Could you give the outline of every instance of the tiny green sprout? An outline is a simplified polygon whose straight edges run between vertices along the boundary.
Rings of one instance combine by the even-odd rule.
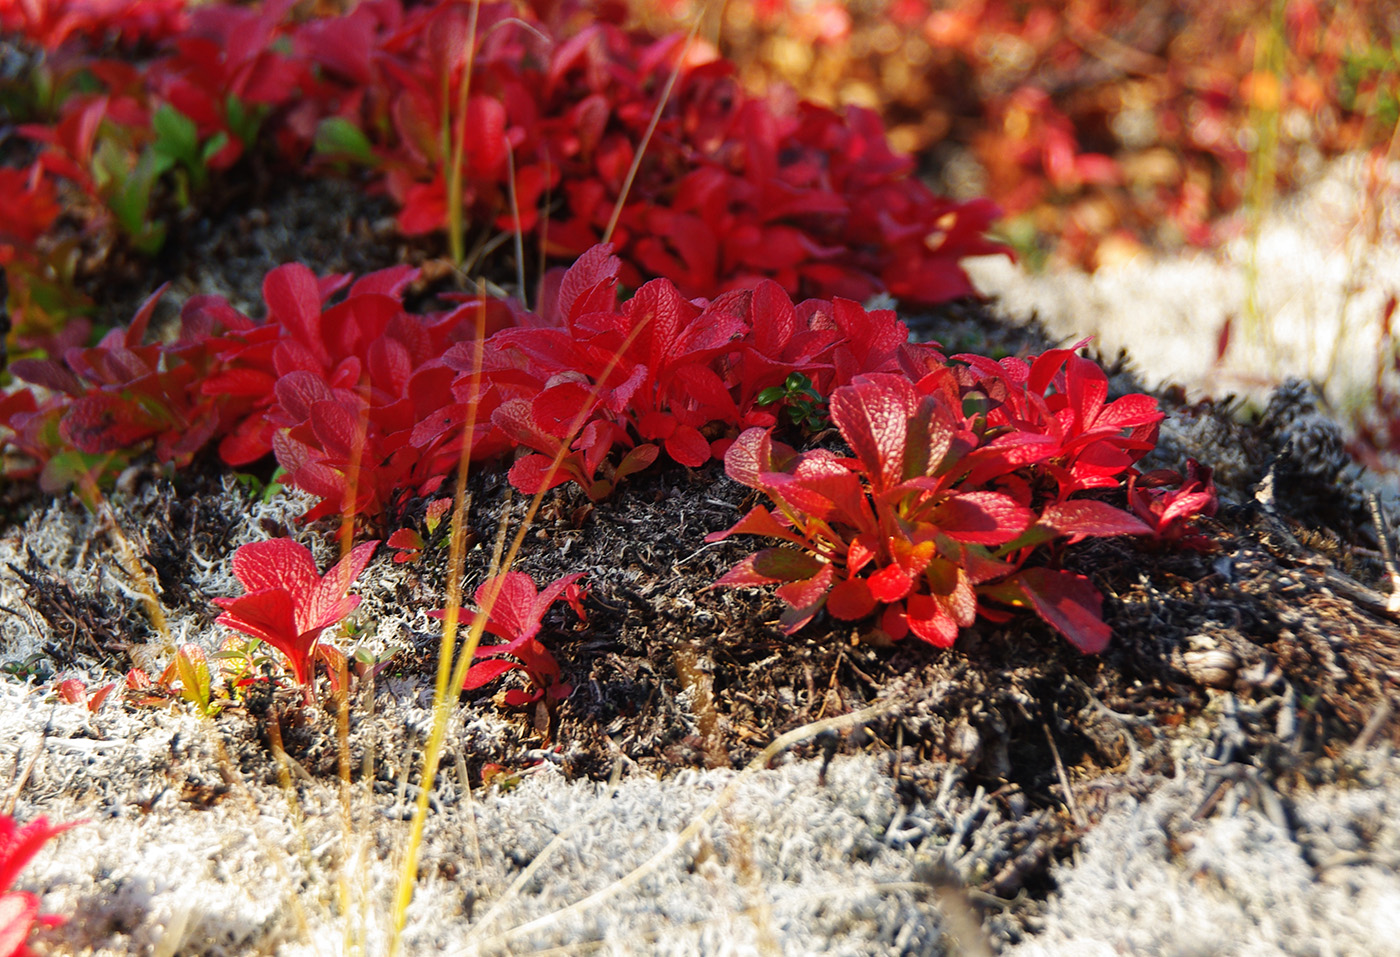
[[[223,707],[213,699],[213,681],[206,654],[202,648],[193,644],[184,644],[178,650],[175,660],[175,668],[180,680],[180,695],[194,706],[202,717],[215,717]]]
[[[220,674],[231,695],[238,700],[244,700],[248,689],[259,677],[273,674],[279,666],[261,639],[246,637],[236,632],[225,638],[219,651],[210,656],[218,662]]]
[[[6,662],[0,666],[0,671],[10,676],[23,680],[33,678],[46,679],[53,674],[53,667],[45,652],[38,651],[21,660]]]
[[[279,466],[274,472],[270,480],[265,484],[256,475],[246,472],[234,472],[234,480],[246,490],[251,497],[266,504],[283,489],[280,479],[286,474],[284,469]]]
[[[812,432],[819,431],[829,425],[824,399],[814,387],[810,379],[798,371],[787,376],[782,386],[773,386],[760,391],[757,397],[757,404],[762,406],[782,404],[784,414],[790,423]]]

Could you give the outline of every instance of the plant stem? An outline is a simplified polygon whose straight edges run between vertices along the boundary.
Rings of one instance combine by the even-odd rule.
[[[454,265],[461,266],[465,257],[465,228],[462,205],[462,166],[466,145],[467,107],[473,70],[480,0],[474,0],[470,14],[467,44],[467,57],[458,91],[456,108],[458,130],[452,147],[447,187],[450,255]],[[444,81],[443,110],[447,111],[448,91],[451,75],[450,67]],[[444,137],[450,137],[451,122],[449,117],[443,116]]]

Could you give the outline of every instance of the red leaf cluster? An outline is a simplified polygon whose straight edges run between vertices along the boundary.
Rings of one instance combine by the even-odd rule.
[[[162,150],[155,118],[174,110],[190,124],[194,141],[178,158],[195,180],[227,167],[256,144],[272,144],[293,165],[363,163],[401,207],[398,222],[404,234],[440,231],[450,223],[449,199],[459,187],[465,219],[487,232],[520,232],[552,259],[570,261],[603,239],[621,199],[613,241],[623,262],[622,280],[634,288],[649,276],[666,275],[688,299],[776,280],[790,295],[863,298],[884,289],[913,304],[939,302],[974,291],[958,263],[964,256],[1006,251],[984,237],[997,209],[983,201],[957,203],[935,195],[912,176],[914,161],[891,151],[877,115],[854,107],[845,116],[789,97],[755,98],[737,82],[729,65],[673,36],[658,39],[588,15],[578,3],[481,3],[474,34],[469,6],[449,0],[406,8],[397,0],[366,0],[342,16],[295,20],[286,2],[202,5],[189,11],[178,35],[152,24],[145,35],[165,40],[156,56],[135,64],[81,52],[89,32],[71,23],[137,13],[132,5],[110,11],[75,2],[28,0],[71,26],[34,26],[30,34],[55,45],[68,40],[55,88],[63,92],[55,122],[26,124],[21,131],[44,145],[41,161],[48,172],[65,177],[108,206],[139,242],[158,244],[164,232],[137,219],[149,215],[133,185]],[[653,117],[675,70],[679,76],[650,134]],[[628,172],[644,142],[646,150],[628,192]]]
[[[97,37],[118,41],[129,47],[143,41],[160,41],[176,35],[187,26],[186,0],[8,0],[0,6],[0,29],[13,36],[21,36],[51,52],[56,51],[72,37]]]
[[[27,957],[32,953],[26,944],[30,932],[36,922],[50,927],[63,922],[64,918],[39,914],[39,898],[32,893],[10,890],[20,872],[46,841],[81,822],[52,825],[42,816],[21,828],[11,816],[0,814],[0,957]]]
[[[1317,162],[1368,149],[1376,159],[1385,155],[1396,119],[1397,25],[1390,2],[1164,0],[1151,3],[1030,0],[878,0],[847,4],[828,0],[731,0],[716,16],[727,54],[750,90],[791,83],[817,103],[861,102],[878,108],[899,148],[930,158],[957,157],[941,170],[948,182],[977,182],[979,191],[1007,211],[1002,229],[1033,262],[1044,255],[1090,268],[1118,261],[1138,248],[1216,242],[1238,230],[1241,205],[1264,202],[1259,191],[1302,186],[1316,177]],[[633,3],[633,8],[655,30],[686,26],[703,5],[693,0]]]
[[[538,591],[533,579],[526,572],[510,571],[489,579],[477,588],[473,598],[478,607],[461,609],[461,622],[472,625],[478,616],[485,615],[484,630],[505,640],[505,644],[477,647],[475,660],[465,676],[463,690],[474,690],[513,670],[520,670],[527,676],[530,690],[511,689],[505,692],[504,703],[513,706],[529,705],[546,697],[557,701],[571,694],[572,686],[560,681],[561,671],[556,660],[538,639],[544,615],[552,604],[564,597],[579,612],[580,591],[575,583],[583,577],[582,572],[564,576]],[[443,610],[429,613],[434,617],[445,617]]]
[[[728,530],[708,536],[714,542],[736,533],[763,535],[798,546],[768,548],[742,561],[717,582],[729,586],[781,583],[778,594],[789,606],[781,621],[789,632],[804,626],[823,608],[838,619],[858,620],[882,608],[879,628],[894,640],[911,632],[937,646],[949,647],[978,614],[1002,621],[1001,606],[1030,607],[1086,654],[1102,650],[1111,635],[1101,616],[1101,596],[1086,577],[1046,564],[1027,564],[1046,547],[1097,536],[1150,534],[1167,523],[1212,508],[1213,499],[1182,496],[1172,503],[1173,517],[1150,525],[1101,500],[1074,496],[1086,490],[1116,487],[1138,474],[1132,465],[1153,446],[1161,414],[1148,396],[1134,394],[1107,403],[1107,377],[1098,365],[1063,348],[1029,360],[957,356],[964,366],[930,363],[926,371],[906,365],[903,375],[865,374],[830,394],[830,415],[853,454],[847,459],[823,448],[799,454],[758,427],[744,432],[724,456],[729,477],[767,494],[777,511],[758,505]],[[1191,476],[1191,494],[1207,490],[1198,475]]]
[[[616,300],[621,261],[597,246],[560,279],[541,316],[519,312],[503,301],[475,299],[438,315],[408,313],[400,297],[416,272],[401,266],[352,281],[343,275],[319,280],[300,264],[280,266],[265,277],[266,320],[258,324],[217,297],[194,297],[182,309],[180,336],[172,344],[142,344],[155,297],[144,305],[130,328],[112,332],[93,348],[68,348],[60,359],[15,361],[16,377],[52,391],[43,401],[27,388],[0,400],[0,422],[14,434],[10,442],[44,466],[70,447],[91,456],[127,456],[148,443],[162,461],[181,464],[215,440],[224,461],[237,467],[274,452],[289,482],[321,498],[307,518],[352,511],[375,518],[399,493],[432,494],[460,460],[464,440],[477,462],[526,448],[511,470],[511,482],[526,493],[574,480],[594,499],[606,497],[625,476],[651,464],[663,450],[672,460],[694,468],[721,454],[742,428],[775,424],[773,412],[758,403],[758,394],[800,372],[823,394],[859,376],[932,361],[933,349],[908,343],[908,329],[889,311],[868,312],[849,299],[793,301],[771,280],[709,300],[686,300],[667,279],[649,282],[624,304]]]
[[[347,592],[368,563],[379,542],[372,541],[356,546],[323,576],[319,572],[308,548],[290,539],[274,539],[242,545],[234,554],[232,568],[247,593],[239,597],[213,599],[224,610],[217,622],[266,642],[286,655],[296,681],[306,686],[314,676],[313,663],[319,638],[324,629],[336,625],[360,604],[360,596],[347,596]]]

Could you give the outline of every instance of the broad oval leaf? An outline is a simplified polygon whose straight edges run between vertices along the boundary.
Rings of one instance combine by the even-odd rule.
[[[968,492],[951,497],[939,505],[932,514],[932,521],[943,533],[956,540],[975,544],[996,545],[1011,541],[1021,534],[1034,520],[1034,513],[1007,495],[991,492]]]
[[[1088,499],[1077,499],[1051,505],[1042,512],[1039,522],[1070,538],[1071,544],[1089,536],[1104,537],[1118,535],[1131,535],[1152,534],[1152,529],[1134,516],[1105,502]]]
[[[1101,653],[1112,637],[1111,628],[1102,620],[1102,597],[1087,577],[1065,571],[1045,568],[1030,568],[1023,570],[1010,581],[1016,584],[1039,616],[1066,637],[1073,645],[1086,654]]]
[[[849,622],[865,617],[876,608],[876,601],[869,583],[865,579],[851,578],[842,581],[833,586],[827,596],[826,608],[835,617]]]

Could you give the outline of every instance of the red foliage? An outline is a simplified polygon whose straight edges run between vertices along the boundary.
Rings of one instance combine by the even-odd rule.
[[[1066,350],[1052,350],[1030,362],[959,357],[971,364],[958,370],[938,363],[917,381],[891,374],[864,375],[831,393],[829,413],[855,457],[846,459],[822,449],[799,454],[761,429],[746,430],[724,456],[729,477],[766,493],[778,512],[758,505],[732,528],[707,537],[713,542],[739,532],[777,538],[799,548],[768,548],[740,562],[717,582],[725,586],[782,583],[777,593],[790,607],[781,620],[790,632],[809,622],[823,608],[841,620],[861,619],[883,606],[879,627],[895,640],[910,632],[938,646],[949,647],[980,611],[996,619],[1003,614],[985,602],[1030,607],[1085,653],[1101,651],[1111,636],[1100,612],[1101,597],[1086,577],[1050,566],[1026,565],[1044,545],[1096,536],[1151,533],[1153,528],[1104,501],[1070,497],[1085,489],[1116,487],[1151,445],[1161,414],[1148,396],[1132,395],[1105,405],[1107,378],[1097,365]],[[1176,518],[1202,510],[1204,501],[1182,498]]]
[[[27,957],[32,953],[25,944],[35,922],[51,927],[63,923],[64,918],[39,914],[39,900],[33,893],[10,890],[21,870],[48,840],[81,822],[52,825],[42,816],[21,828],[9,815],[0,815],[0,957]]]
[[[997,211],[987,202],[958,203],[936,196],[912,176],[913,161],[891,152],[876,114],[854,108],[845,115],[791,99],[751,97],[736,81],[728,64],[686,51],[683,36],[653,38],[607,21],[550,16],[550,4],[483,3],[474,48],[468,50],[468,11],[452,0],[406,9],[396,0],[367,0],[343,16],[296,22],[283,1],[255,8],[218,4],[197,7],[157,56],[134,66],[95,55],[69,57],[65,70],[100,91],[63,98],[54,124],[26,124],[21,131],[46,145],[42,162],[112,208],[135,238],[156,245],[164,233],[137,220],[150,214],[136,184],[157,155],[177,153],[197,181],[228,166],[257,142],[274,144],[288,161],[303,166],[312,150],[335,162],[369,163],[380,186],[400,204],[399,228],[407,234],[445,230],[456,176],[466,219],[488,231],[519,231],[555,259],[572,260],[602,240],[620,200],[614,241],[628,286],[665,274],[688,299],[775,280],[791,294],[863,298],[884,289],[914,304],[938,302],[974,291],[958,264],[961,257],[1005,250],[983,238]],[[174,110],[190,124],[189,143],[161,145],[154,119]],[[660,105],[659,119],[629,192],[624,192],[629,168]],[[70,2],[63,16],[103,23],[101,12]],[[658,104],[673,69],[681,72],[667,103]]]
[[[529,679],[530,690],[509,689],[503,699],[507,705],[518,706],[533,703],[547,696],[555,701],[571,694],[572,686],[560,681],[561,671],[553,656],[537,639],[544,615],[552,604],[564,596],[576,609],[579,593],[575,583],[584,576],[578,572],[559,578],[539,592],[529,574],[511,571],[489,579],[477,588],[474,597],[477,607],[461,609],[462,622],[471,626],[479,615],[485,615],[484,630],[506,640],[505,644],[477,647],[474,662],[465,677],[463,690],[477,689],[511,670],[522,670]],[[444,611],[430,612],[435,617],[444,617]]]
[[[308,548],[289,539],[275,539],[242,545],[233,556],[233,572],[247,592],[242,597],[213,599],[224,610],[217,622],[260,639],[285,654],[297,683],[308,686],[313,677],[313,663],[319,638],[324,629],[337,624],[359,605],[361,598],[345,594],[370,560],[379,542],[367,542],[355,547],[322,577]]]
[[[176,35],[186,27],[185,0],[8,0],[0,6],[0,29],[35,42],[49,51],[54,51],[71,39],[114,38],[129,46],[141,41],[156,41]]]
[[[46,178],[40,165],[35,163],[25,170],[0,166],[0,267],[17,257],[17,250],[27,250],[50,228],[60,211],[52,182]]]

